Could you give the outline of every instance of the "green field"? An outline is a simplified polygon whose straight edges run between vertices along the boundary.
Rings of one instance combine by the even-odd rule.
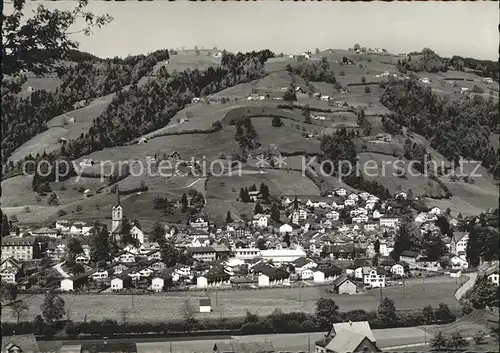
[[[86,317],[87,321],[93,320],[112,319],[120,321],[123,308],[128,311],[128,320],[132,322],[173,320],[181,318],[181,311],[187,297],[196,307],[198,298],[204,298],[208,296],[212,299],[213,311],[207,314],[197,314],[198,317],[237,317],[245,315],[246,310],[256,314],[263,315],[270,314],[274,309],[279,308],[285,312],[298,311],[314,312],[317,299],[324,297],[330,297],[335,300],[341,311],[361,309],[369,311],[376,309],[380,300],[380,291],[376,290],[360,295],[334,295],[325,293],[326,287],[306,287],[301,289],[293,288],[254,290],[237,290],[213,292],[197,292],[162,293],[155,295],[121,295],[112,294],[92,295],[63,295],[66,304],[66,308],[70,310],[72,320],[81,321]],[[453,295],[456,288],[456,280],[448,277],[428,279],[428,283],[423,284],[419,279],[405,286],[405,290],[401,287],[392,287],[384,288],[383,295],[393,299],[398,310],[420,310],[426,305],[437,307],[442,301],[453,308],[458,304]],[[30,309],[25,319],[32,319],[40,313],[40,306],[43,300],[43,295],[31,295],[24,298]],[[5,317],[7,321],[15,318]]]

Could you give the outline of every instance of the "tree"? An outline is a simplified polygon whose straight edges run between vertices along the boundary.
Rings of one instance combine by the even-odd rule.
[[[260,194],[263,200],[267,202],[268,201],[269,201],[270,194],[269,189],[267,185],[263,183],[261,183],[259,189]]]
[[[315,316],[315,320],[318,326],[324,329],[330,328],[330,327],[333,322],[337,322],[340,318],[339,312],[339,308],[333,299],[327,298],[321,298],[316,302]]]
[[[74,275],[81,274],[81,273],[85,273],[85,269],[82,264],[78,263],[72,267],[72,271]]]
[[[185,331],[190,331],[196,322],[195,314],[195,310],[189,299],[190,298],[186,298],[183,306],[181,312],[182,317],[184,321],[185,329]]]
[[[380,252],[380,243],[379,239],[376,239],[374,243],[374,250],[376,254],[379,254]]]
[[[361,83],[366,83],[366,78],[364,77],[361,78]]]
[[[186,211],[189,206],[189,202],[186,194],[184,192],[181,199],[181,204],[182,206],[181,210],[183,213],[186,212]]]
[[[96,27],[100,28],[113,20],[109,15],[97,16],[84,10],[89,0],[80,0],[73,10],[49,10],[42,5],[38,6],[31,17],[26,22],[25,13],[25,0],[13,0],[13,13],[7,15],[3,14],[2,37],[2,71],[3,75],[15,76],[28,71],[38,75],[53,72],[55,68],[62,66],[62,60],[66,59],[71,50],[78,48],[78,42],[70,39],[70,35],[77,32],[82,32],[86,35],[92,34],[92,28]],[[75,32],[69,32],[69,28],[83,20],[86,26]]]
[[[90,240],[90,257],[92,262],[97,263],[101,261],[107,262],[106,261],[110,260],[111,246],[109,240],[109,233],[106,227],[96,223],[94,225],[93,233]]]
[[[287,245],[287,247],[290,247],[291,243],[291,237],[289,233],[287,231],[284,236],[283,240]]]
[[[386,326],[394,326],[397,322],[396,308],[395,307],[394,301],[386,297],[386,298],[383,299],[379,305],[377,310],[378,320]]]
[[[258,214],[262,214],[264,210],[263,209],[261,205],[260,206],[260,202],[257,201],[257,202],[254,209],[254,215]]]
[[[440,303],[438,307],[435,311],[434,314],[435,320],[439,323],[449,323],[454,321],[455,317],[451,312],[449,308],[446,304],[442,303]]]
[[[174,266],[180,262],[181,255],[179,251],[175,246],[175,244],[171,241],[165,241],[160,244],[160,252],[162,257],[163,263],[164,261],[168,268]]]
[[[475,283],[471,289],[466,295],[472,306],[476,309],[483,309],[489,306],[498,306],[499,300],[499,287],[493,283],[489,281],[486,276],[478,277]]]
[[[149,240],[152,242],[157,242],[155,243],[161,244],[165,239],[165,229],[162,224],[158,221],[156,221],[153,226],[153,228],[149,236]]]
[[[441,351],[441,348],[443,348],[447,346],[448,342],[447,338],[443,334],[440,330],[431,340],[430,345],[431,343],[431,347],[438,351]]]
[[[289,89],[284,93],[283,98],[283,100],[287,102],[292,103],[295,101],[297,101],[297,97],[294,91],[290,89]]]
[[[130,244],[135,245],[136,241],[132,236],[131,232],[132,226],[128,218],[123,218],[121,224],[121,229],[120,233],[121,237],[121,242],[124,244]]]
[[[468,344],[467,340],[461,336],[462,335],[458,332],[454,332],[448,342],[448,346],[451,347],[455,348],[455,351],[458,351],[459,348],[467,346]]]
[[[274,202],[271,208],[271,219],[276,222],[279,223],[280,221],[280,211],[278,207]]]
[[[59,205],[59,200],[55,192],[52,192],[47,201],[49,206],[55,206]]]
[[[357,43],[353,46],[353,50],[356,51],[361,49],[360,45]]]
[[[67,255],[67,260],[69,259],[74,260],[75,257],[80,254],[83,253],[83,248],[80,242],[77,237],[73,237],[69,239],[69,240],[66,247]]]
[[[365,95],[366,94],[370,94],[371,92],[371,90],[369,86],[366,86],[364,90]]]
[[[304,122],[310,124],[311,122],[311,113],[309,105],[305,105],[305,106],[302,111],[302,115],[304,116]]]
[[[3,283],[0,288],[1,288],[1,294],[2,300],[4,300],[7,302],[11,302],[16,300],[18,292],[17,287],[15,284],[11,283]]]
[[[80,205],[79,204],[76,208],[76,212],[79,213],[81,213],[83,211],[83,207]]]
[[[273,117],[272,122],[272,126],[275,127],[279,127],[283,126],[283,123],[280,117]]]
[[[226,224],[232,223],[233,221],[233,219],[232,219],[230,211],[227,211],[226,220]]]
[[[320,52],[320,49],[318,48],[315,49],[315,53],[317,56]]]
[[[476,333],[473,337],[474,341],[476,345],[480,345],[484,342],[485,338],[485,333],[482,331],[480,330],[476,332]]]
[[[20,320],[24,313],[25,312],[29,310],[27,304],[22,301],[19,300],[11,303],[10,308],[11,309],[13,314],[16,318],[17,320],[17,324],[21,323],[20,322]]]
[[[1,211],[0,211],[2,215],[1,226],[0,233],[1,237],[8,236],[10,233],[10,224],[6,214]]]
[[[65,303],[63,299],[53,291],[49,291],[46,295],[44,301],[41,306],[41,309],[44,320],[50,325],[54,324],[55,322],[59,321],[64,317],[65,313]]]
[[[263,238],[259,238],[256,243],[257,248],[261,250],[266,250],[267,248],[266,244],[266,240]]]
[[[430,324],[434,323],[435,319],[434,315],[434,311],[431,305],[428,305],[424,307],[422,311],[422,315],[424,319],[425,324],[429,325]]]

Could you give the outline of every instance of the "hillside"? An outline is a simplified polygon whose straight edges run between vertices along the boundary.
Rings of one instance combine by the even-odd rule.
[[[237,201],[240,187],[263,183],[269,186],[272,195],[279,196],[295,194],[314,197],[336,187],[355,189],[333,175],[303,176],[300,171],[307,156],[324,155],[320,139],[346,126],[362,134],[354,139],[359,163],[375,162],[377,176],[362,171],[363,179],[376,181],[392,194],[411,189],[415,196],[423,196],[427,203],[467,214],[475,214],[498,203],[498,185],[494,178],[495,164],[492,160],[498,147],[494,110],[499,101],[488,93],[499,84],[487,85],[478,75],[456,70],[435,73],[415,72],[416,77],[427,77],[432,81],[423,85],[414,80],[387,79],[386,75],[398,74],[398,57],[387,53],[369,55],[340,50],[322,52],[308,60],[258,53],[254,56],[213,58],[212,51],[204,50],[198,55],[192,51],[169,56],[168,63],[157,55],[154,60],[143,57],[132,62],[125,60],[116,67],[100,61],[94,64],[114,72],[124,70],[128,73],[116,81],[117,87],[96,88],[83,107],[67,109],[44,122],[46,129],[37,133],[12,151],[8,159],[14,163],[30,155],[62,152],[78,164],[86,157],[96,161],[97,166],[89,169],[96,178],[71,178],[63,183],[50,182],[59,199],[59,206],[48,206],[46,196],[38,196],[32,189],[32,176],[17,176],[2,181],[2,205],[8,215],[16,214],[21,222],[40,222],[57,219],[59,213],[66,212],[65,218],[91,220],[102,215],[112,201],[108,179],[110,166],[121,161],[146,161],[146,157],[166,155],[176,151],[186,160],[193,158],[211,162],[223,156],[230,159],[242,152],[235,138],[237,121],[249,118],[256,131],[258,145],[250,151],[253,157],[241,163],[244,175],[192,176],[129,175],[119,182],[122,191],[147,186],[148,190],[124,196],[126,212],[147,222],[163,218],[175,223],[185,221],[183,214],[164,215],[152,207],[154,197],[162,195],[175,200],[193,188],[205,194],[207,202],[204,212],[221,223],[229,210],[235,216],[252,214],[253,205]],[[434,162],[448,166],[457,155],[481,160],[484,178],[476,178],[474,184],[452,181],[444,175],[437,181],[425,175],[397,177],[389,167],[383,176],[380,167],[405,157],[407,140],[423,148]],[[444,119],[419,113],[426,95],[457,122],[467,121],[476,108],[487,107],[475,124],[459,123],[459,128],[449,128]],[[256,156],[268,152],[271,147],[289,158],[281,169],[267,169],[259,172]],[[27,85],[55,92],[74,78],[66,77],[61,80],[53,79],[37,86],[34,79],[23,84],[21,95],[26,95]],[[471,89],[481,87],[485,93],[472,96],[472,105],[458,92],[462,86]],[[347,109],[314,97],[314,93],[331,96],[333,102],[347,102]],[[453,116],[451,105],[440,100],[444,95],[464,109]],[[297,90],[295,102],[287,102],[282,99],[288,88]],[[402,102],[401,89],[415,92],[413,100]],[[308,105],[312,114],[323,116],[306,122],[303,109]],[[381,143],[376,135],[389,132],[392,141]],[[251,95],[269,95],[265,100],[247,100]],[[80,189],[88,189],[95,195],[84,199]],[[69,141],[63,152],[59,141],[62,136]],[[280,117],[282,126],[273,127],[273,117]],[[446,143],[436,135],[441,130],[447,137]],[[416,114],[418,121],[406,119],[407,114]],[[359,110],[364,110],[365,122],[359,120]],[[103,77],[86,80],[87,84],[100,81]],[[369,124],[371,131],[367,132],[360,124]],[[326,70],[324,77],[313,70]],[[344,58],[352,61],[351,66],[343,63]],[[108,172],[102,180],[98,177],[104,171]],[[135,143],[145,137],[146,143]],[[82,70],[85,64],[74,65]],[[453,195],[448,198],[445,188]],[[31,212],[23,209],[28,204]],[[227,168],[228,160],[222,162]]]

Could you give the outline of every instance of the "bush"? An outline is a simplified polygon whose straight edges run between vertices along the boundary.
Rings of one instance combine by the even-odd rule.
[[[283,123],[280,117],[274,117],[272,120],[272,126],[275,127],[279,127],[283,126]]]
[[[371,92],[371,91],[370,87],[366,86],[368,87],[365,87],[364,92],[366,94],[370,94]]]

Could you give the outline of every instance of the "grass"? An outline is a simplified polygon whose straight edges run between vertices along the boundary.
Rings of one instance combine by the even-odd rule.
[[[359,164],[362,172],[366,179],[376,180],[389,190],[393,194],[397,192],[399,188],[404,191],[411,189],[415,196],[421,195],[440,196],[444,196],[444,192],[439,184],[422,175],[416,175],[416,171],[412,170],[415,176],[410,175],[406,166],[406,178],[400,178],[394,174],[397,170],[394,163],[399,159],[393,156],[374,153],[359,153]],[[390,163],[392,164],[387,164],[383,168],[383,163]]]
[[[209,297],[213,300],[213,312],[205,314],[197,314],[197,317],[237,317],[244,316],[247,310],[253,313],[261,315],[267,315],[277,308],[284,312],[301,311],[313,313],[315,309],[316,301],[322,297],[330,297],[335,300],[341,311],[361,309],[369,311],[376,309],[380,300],[380,294],[378,290],[370,291],[362,295],[334,295],[325,293],[326,287],[308,287],[300,289],[280,288],[276,289],[258,290],[222,291],[217,293],[217,300],[215,292],[163,293],[155,295],[135,295],[133,299],[134,304],[132,308],[132,297],[128,295],[107,294],[103,295],[62,295],[74,321],[93,320],[112,319],[120,321],[122,308],[129,311],[128,318],[129,322],[141,322],[146,320],[152,322],[181,319],[181,310],[187,297],[197,308],[197,299]],[[445,276],[437,286],[435,282],[426,284],[418,283],[407,285],[404,297],[401,287],[388,287],[383,290],[383,295],[393,299],[398,310],[421,310],[424,306],[430,304],[436,308],[441,301],[451,306],[458,305],[453,295],[455,288],[455,280]],[[26,319],[33,319],[40,311],[40,306],[43,301],[43,295],[33,295],[22,298],[29,308]]]
[[[9,157],[9,160],[16,161],[21,159],[30,154],[34,156],[38,153],[42,154],[44,151],[48,153],[59,149],[61,145],[58,140],[61,136],[69,140],[78,138],[82,134],[87,133],[92,125],[94,118],[98,117],[107,107],[113,101],[114,93],[106,96],[93,100],[89,105],[83,108],[69,112],[53,118],[47,124],[48,130],[38,134],[15,150],[13,154]],[[70,117],[74,118],[74,122],[64,126],[65,117]]]

